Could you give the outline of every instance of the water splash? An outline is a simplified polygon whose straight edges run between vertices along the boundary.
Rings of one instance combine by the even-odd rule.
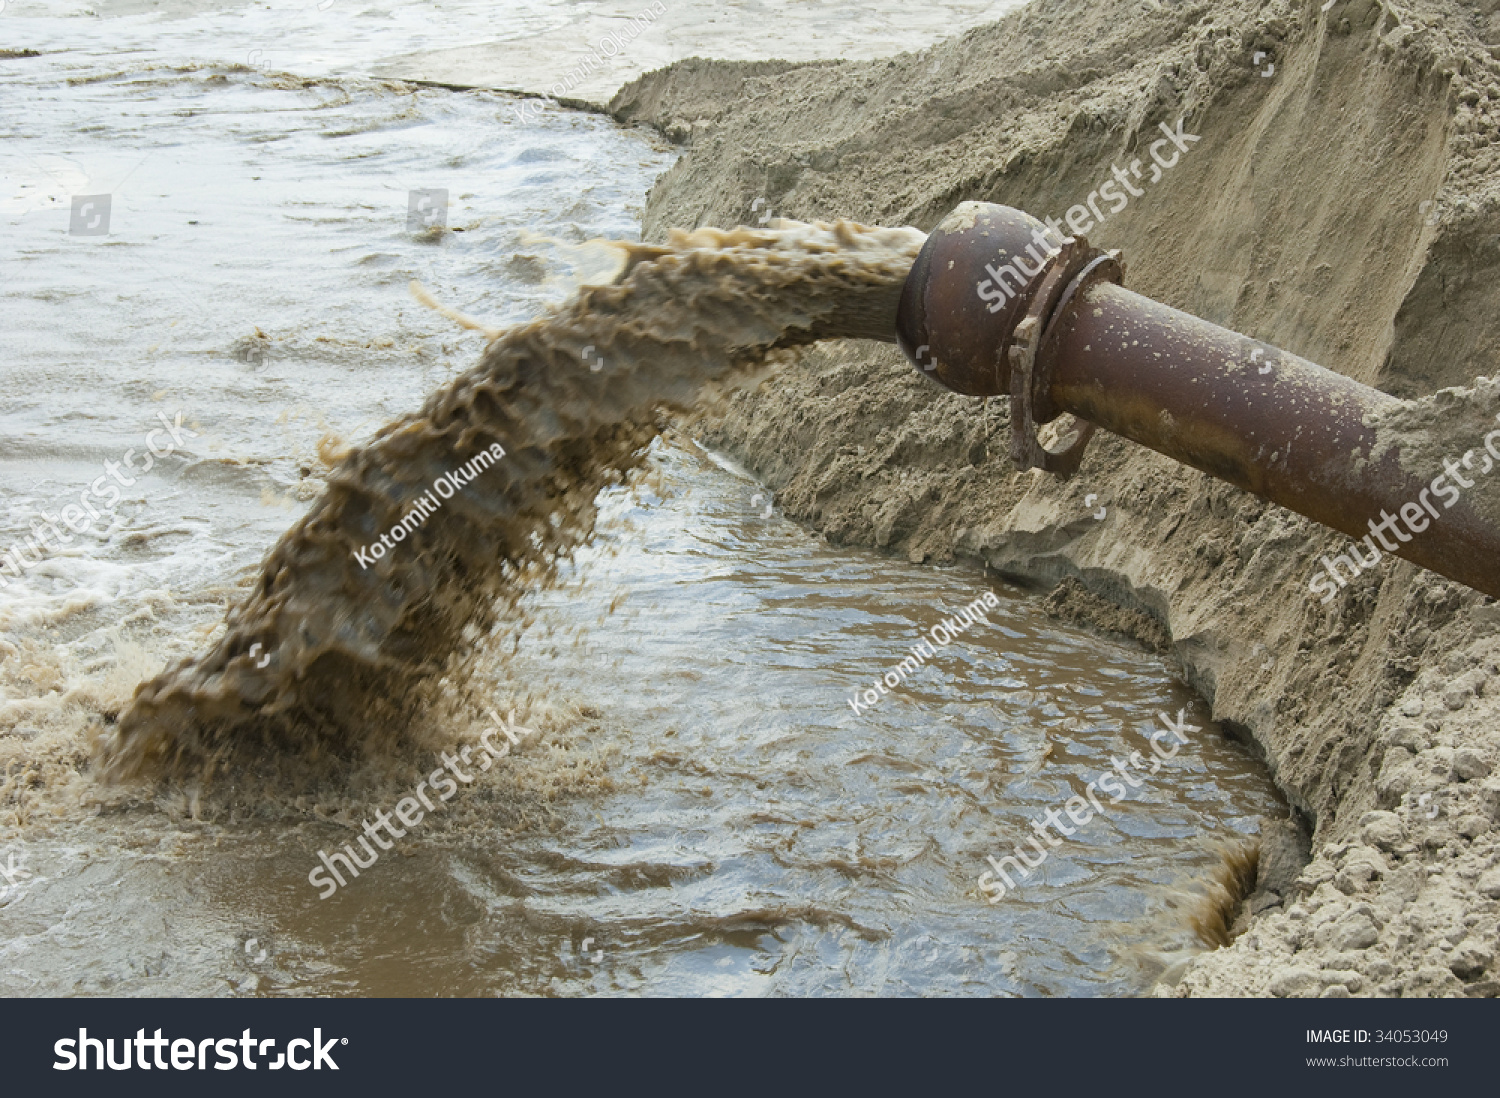
[[[434,688],[461,689],[467,654],[483,642],[502,610],[551,577],[554,564],[592,536],[597,493],[641,463],[664,410],[691,408],[711,384],[745,379],[789,349],[830,337],[892,339],[897,298],[924,235],[916,230],[872,228],[841,221],[833,224],[784,222],[778,230],[679,230],[663,245],[618,244],[626,259],[612,284],[585,288],[565,306],[493,339],[478,365],[434,394],[419,412],[388,425],[330,474],[326,493],[271,551],[249,596],[228,614],[226,634],[209,650],[145,683],[100,749],[101,770],[112,777],[209,775],[230,762],[290,754],[308,762],[390,749]],[[402,525],[442,478],[467,467],[474,475],[372,561],[355,553]],[[590,369],[600,356],[611,368]],[[504,454],[491,465],[478,456]]]

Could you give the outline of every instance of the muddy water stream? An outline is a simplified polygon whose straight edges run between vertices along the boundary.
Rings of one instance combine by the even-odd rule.
[[[345,785],[213,803],[188,783],[145,796],[100,791],[85,771],[94,738],[142,679],[220,637],[225,606],[242,598],[268,548],[320,493],[332,459],[475,362],[482,342],[406,296],[413,277],[451,304],[499,326],[529,319],[602,261],[590,238],[632,238],[641,195],[673,155],[647,135],[557,110],[521,127],[500,95],[459,95],[347,78],[307,81],[236,64],[169,66],[144,56],[151,35],[117,21],[109,44],[0,63],[4,95],[28,108],[9,114],[1,147],[4,290],[0,551],[25,538],[180,411],[187,441],[131,480],[101,515],[0,591],[0,859],[22,867],[0,894],[0,994],[1128,994],[1145,988],[1159,958],[1191,946],[1173,897],[1216,865],[1213,840],[1248,835],[1279,804],[1261,768],[1217,731],[1157,658],[1046,620],[1033,599],[971,570],[922,568],[824,544],[776,514],[763,488],[684,438],[654,446],[648,479],[603,493],[598,540],[504,620],[473,674],[476,695],[539,732],[325,902],[307,880],[320,855],[353,840],[361,820],[411,794],[445,739],[348,776]],[[1160,712],[1183,709],[1202,730],[1164,771],[1067,843],[1017,892],[989,906],[975,879],[1114,756],[1143,748]],[[865,714],[845,701],[899,661],[925,628],[992,589],[1002,606]],[[70,200],[73,195],[112,195],[108,236],[70,234]],[[410,190],[448,191],[447,234],[408,229]]]

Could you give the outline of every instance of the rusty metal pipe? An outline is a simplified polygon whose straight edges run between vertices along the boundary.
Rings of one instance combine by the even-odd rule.
[[[1378,452],[1372,416],[1398,409],[1403,402],[1275,347],[1258,342],[1125,289],[1119,257],[1089,248],[1086,239],[1066,240],[1023,212],[996,205],[965,202],[944,220],[927,240],[908,278],[898,310],[897,340],[916,366],[943,386],[971,396],[1012,396],[1012,456],[1022,468],[1041,467],[1066,475],[1076,469],[1094,424],[1349,535],[1362,539],[1379,527],[1384,550],[1492,596],[1500,597],[1500,535],[1463,496],[1451,507],[1433,507],[1431,483],[1405,469],[1393,448]],[[1037,440],[1036,427],[1067,412],[1080,419],[1072,446],[1050,452]],[[1401,542],[1389,521],[1403,510],[1431,520],[1424,531]]]

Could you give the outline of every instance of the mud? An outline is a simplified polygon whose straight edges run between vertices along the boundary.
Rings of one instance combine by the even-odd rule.
[[[1125,252],[1129,287],[1418,403],[1380,427],[1424,477],[1478,446],[1491,428],[1497,328],[1500,202],[1500,13],[1493,3],[1303,3],[1151,4],[1038,0],[1006,19],[913,55],[768,72],[696,61],[645,76],[615,97],[614,110],[689,142],[689,152],[654,189],[646,215],[648,237],[674,225],[736,224],[755,199],[790,217],[845,216],[929,228],[963,199],[993,201],[1056,217],[1136,156],[1158,123],[1183,117],[1201,141],[1186,160],[1089,238]],[[1321,555],[1343,551],[1348,539],[1115,438],[1097,436],[1079,474],[1068,482],[1008,466],[1004,403],[969,400],[936,389],[889,348],[849,343],[814,350],[769,390],[737,396],[707,436],[765,478],[786,511],[838,542],[874,546],[914,561],[972,560],[1033,583],[1069,585],[1053,601],[1065,612],[1151,640],[1161,636],[1219,720],[1257,742],[1312,841],[1304,854],[1288,839],[1277,856],[1278,887],[1255,894],[1233,944],[1196,959],[1157,988],[1164,995],[1497,995],[1500,906],[1500,736],[1500,610],[1494,600],[1400,561],[1384,560],[1322,606],[1306,589]]]
[[[433,691],[460,688],[468,654],[519,596],[549,582],[556,561],[589,538],[599,492],[639,464],[665,410],[691,408],[708,384],[746,376],[782,352],[822,338],[889,331],[899,290],[924,234],[841,223],[674,234],[665,246],[620,245],[621,271],[612,284],[584,288],[569,304],[493,339],[479,364],[432,395],[420,411],[385,427],[330,472],[324,494],[268,555],[250,595],[229,611],[226,631],[205,655],[182,662],[141,687],[102,751],[102,770],[114,776],[210,777],[226,759],[315,762],[386,751]]]

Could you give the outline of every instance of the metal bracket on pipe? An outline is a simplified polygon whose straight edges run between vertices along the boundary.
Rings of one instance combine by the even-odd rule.
[[[1078,469],[1084,446],[1076,437],[1050,450],[1037,439],[1037,427],[1070,413],[1117,435],[1354,538],[1368,537],[1372,515],[1412,508],[1429,483],[1409,465],[1416,452],[1383,443],[1378,423],[1408,404],[1285,351],[1274,351],[1279,363],[1273,378],[1244,368],[1246,337],[1126,289],[1118,259],[1075,241],[1066,258],[1046,241],[1047,226],[1021,211],[985,202],[961,203],[935,227],[913,263],[898,303],[896,337],[904,352],[933,382],[970,397],[1012,396],[1012,454],[1018,466],[1066,473]],[[1391,554],[1500,599],[1500,523],[1482,502],[1465,495],[1420,537],[1401,544]]]
[[[1077,472],[1096,425],[1070,415],[1073,440],[1056,452],[1045,447],[1039,439],[1037,414],[1040,410],[1049,422],[1057,413],[1050,413],[1049,382],[1045,360],[1038,366],[1037,353],[1060,305],[1071,302],[1086,282],[1101,276],[1120,282],[1123,273],[1116,256],[1093,249],[1082,236],[1067,240],[1052,261],[1024,317],[1013,330],[1009,349],[1011,392],[1011,459],[1020,470],[1039,468],[1066,478]]]

